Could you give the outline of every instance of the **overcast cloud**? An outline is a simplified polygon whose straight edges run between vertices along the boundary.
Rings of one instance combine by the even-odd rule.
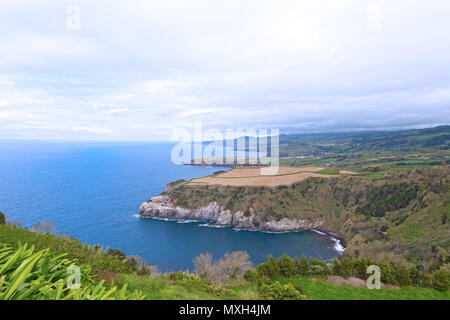
[[[278,128],[284,133],[401,129],[426,127],[450,123],[450,2],[446,0],[382,0],[246,1],[219,0],[159,1],[81,1],[0,0],[0,138],[123,140],[168,140],[175,128],[192,128],[193,121],[202,121],[205,128]],[[80,29],[73,28],[74,16],[73,5],[80,10]]]

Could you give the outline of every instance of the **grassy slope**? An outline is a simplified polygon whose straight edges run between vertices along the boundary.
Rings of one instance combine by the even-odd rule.
[[[388,289],[383,288],[379,290],[370,290],[366,288],[360,288],[349,286],[339,286],[322,281],[309,278],[292,278],[290,279],[284,279],[280,280],[280,283],[286,283],[290,282],[298,285],[302,288],[308,299],[315,300],[393,300],[417,300],[421,299],[428,300],[450,300],[450,292],[440,292],[436,290],[427,288],[406,287],[402,287],[398,289]],[[251,284],[238,287],[235,290],[240,293],[243,292],[254,292],[258,289],[256,284]]]
[[[169,280],[163,276],[138,276],[134,274],[121,274],[119,277],[119,284],[122,285],[127,284],[128,288],[131,289],[139,288],[145,295],[147,300],[206,300],[229,299],[237,299],[241,296],[230,290],[227,290],[223,288],[214,286],[206,281],[192,280],[185,279],[181,280]]]
[[[162,277],[150,277],[131,275],[121,275],[119,278],[119,285],[127,283],[129,289],[137,289],[141,290],[148,300],[200,300],[233,299],[258,299],[257,287],[256,283],[232,286],[228,286],[222,292],[213,286],[186,281],[170,281]],[[299,285],[310,300],[422,300],[450,300],[450,292],[441,292],[430,288],[404,287],[397,289],[384,288],[379,290],[370,290],[366,288],[360,288],[349,286],[338,286],[321,280],[309,278],[291,278],[289,279],[280,279],[280,283],[285,284],[290,282]],[[236,294],[230,294],[229,290]]]

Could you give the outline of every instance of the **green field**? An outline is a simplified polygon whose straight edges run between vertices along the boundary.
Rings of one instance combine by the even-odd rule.
[[[294,283],[301,287],[309,300],[423,300],[450,300],[450,292],[442,292],[428,288],[406,287],[401,287],[398,289],[392,289],[384,288],[377,290],[370,290],[366,288],[361,288],[349,286],[339,286],[320,280],[316,280],[309,278],[291,278],[287,279],[281,279],[279,283]],[[235,287],[235,291],[244,296],[254,294],[257,290],[257,284],[252,284]]]

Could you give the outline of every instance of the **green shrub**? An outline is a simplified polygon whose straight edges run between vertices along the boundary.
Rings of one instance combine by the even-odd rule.
[[[309,273],[315,275],[329,275],[330,273],[330,269],[327,264],[326,262],[311,257],[310,260],[310,264]]]
[[[301,294],[291,283],[285,285],[281,285],[278,281],[271,283],[262,283],[258,288],[258,294],[261,299],[266,300],[306,300],[306,296]]]
[[[380,267],[381,275],[381,280],[383,283],[396,284],[395,278],[394,276],[394,272],[393,268],[391,264],[387,262],[384,262],[376,264]]]
[[[114,256],[120,259],[125,259],[126,257],[125,253],[118,249],[114,249],[110,248],[107,253],[110,255]]]
[[[351,276],[352,274],[352,260],[349,258],[344,258],[339,261],[340,263],[340,273],[339,275],[345,278],[347,278]]]
[[[254,282],[258,280],[258,272],[256,270],[252,269],[249,270],[248,269],[244,275],[244,279],[249,282]]]
[[[393,266],[393,270],[395,282],[398,285],[407,286],[412,284],[412,282],[410,276],[410,270],[407,269],[407,267],[401,264],[394,264]]]
[[[188,274],[184,273],[180,271],[178,272],[170,272],[165,275],[166,276],[168,280],[173,281],[179,281],[187,279],[189,279],[192,277]]]
[[[412,285],[417,286],[422,286],[423,278],[422,274],[418,269],[417,267],[412,267],[410,270],[410,277]]]
[[[373,264],[369,259],[365,259],[361,258],[362,259],[353,259],[352,262],[352,276],[355,277],[366,280],[367,279],[369,275],[367,272],[367,267]]]
[[[438,270],[433,273],[432,278],[432,285],[434,289],[442,291],[446,291],[449,290],[450,286],[450,274],[447,272],[443,270]]]

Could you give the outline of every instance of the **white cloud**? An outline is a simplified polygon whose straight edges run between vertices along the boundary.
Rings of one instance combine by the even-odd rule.
[[[106,114],[115,114],[125,112],[129,110],[128,108],[123,108],[121,109],[115,109],[107,111],[106,110]]]
[[[369,1],[353,0],[281,1],[215,1],[203,0],[162,2],[158,1],[84,1],[77,3],[81,9],[81,30],[67,30],[67,8],[72,1],[30,1],[18,0],[0,3],[0,97],[0,138],[11,136],[53,138],[64,132],[63,138],[102,139],[168,139],[174,127],[191,127],[193,120],[202,120],[206,126],[219,128],[258,127],[274,127],[291,132],[409,127],[450,122],[449,102],[450,72],[450,22],[448,18],[450,4],[444,0],[435,0],[431,6],[426,0]]]

